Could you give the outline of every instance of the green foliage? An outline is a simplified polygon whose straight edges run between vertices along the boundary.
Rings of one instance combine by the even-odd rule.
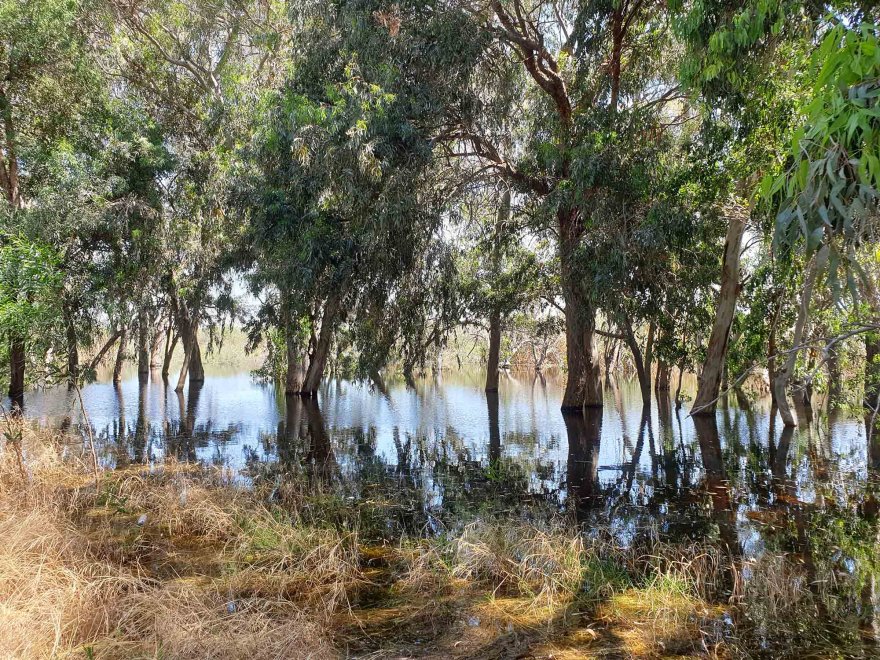
[[[61,296],[63,276],[59,269],[59,257],[49,246],[38,244],[18,235],[0,234],[0,337],[7,339],[24,339],[26,357],[35,361],[40,359],[53,344],[59,333]],[[4,209],[0,208],[0,213],[9,213]]]
[[[867,238],[874,235],[873,222],[880,185],[880,91],[880,48],[875,25],[863,24],[852,26],[840,21],[828,30],[812,57],[810,67],[815,83],[804,105],[805,124],[793,137],[791,147],[792,166],[775,179],[767,176],[761,185],[765,197],[781,199],[781,209],[777,218],[775,239],[778,244],[792,246],[803,240],[807,255],[812,255],[822,244],[829,244],[833,249],[829,262],[829,285],[836,298],[840,296],[842,274],[854,298],[858,296],[855,275],[860,271],[854,250]]]

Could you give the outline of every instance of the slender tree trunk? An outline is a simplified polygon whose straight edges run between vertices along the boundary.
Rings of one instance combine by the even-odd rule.
[[[170,372],[170,364],[177,344],[179,340],[179,333],[171,331],[174,332],[170,339],[170,343],[166,342],[166,347],[161,372],[163,379],[167,379]]]
[[[323,376],[332,343],[334,327],[337,318],[339,303],[335,297],[327,300],[322,317],[321,328],[309,360],[309,363],[303,383],[302,393],[311,397],[317,393]]]
[[[658,392],[668,392],[670,389],[671,371],[672,367],[664,360],[659,360],[658,362],[657,373],[655,379],[655,390]]]
[[[773,384],[776,396],[776,402],[780,415],[785,426],[796,426],[796,420],[788,401],[787,394],[787,389],[795,367],[800,346],[804,338],[809,317],[809,309],[814,285],[819,273],[823,271],[828,259],[830,248],[828,244],[824,243],[812,260],[807,272],[802,289],[800,303],[792,340],[792,349],[788,352]]]
[[[180,333],[183,337],[183,341],[184,353],[182,362],[175,391],[182,392],[186,381],[192,356],[192,351],[193,345],[191,340],[191,336],[188,332],[188,328],[181,327]]]
[[[10,363],[10,383],[8,394],[12,402],[13,410],[23,410],[23,406],[25,385],[25,363],[26,357],[24,340],[18,337],[13,337],[10,341],[9,355]]]
[[[652,371],[654,351],[654,347],[656,338],[656,328],[655,323],[652,321],[649,323],[645,346],[644,359],[644,366],[647,385],[650,392],[650,387]]]
[[[125,358],[125,350],[128,336],[127,327],[123,326],[121,331],[113,373],[113,383],[118,384],[121,380],[121,376]]]
[[[880,420],[880,332],[867,332],[864,339],[866,352],[866,357],[864,369],[864,392],[863,403],[867,413],[876,414],[876,420]],[[876,426],[880,421],[875,421]]]
[[[649,406],[651,399],[651,392],[650,363],[646,363],[629,319],[625,319],[621,324],[626,342],[632,355],[643,401],[644,406]],[[648,340],[645,346],[650,347],[653,341],[653,324],[649,326]],[[646,355],[648,351],[646,348]]]
[[[678,366],[678,377],[676,391],[675,396],[676,410],[680,410],[682,403],[681,394],[683,375],[685,367],[685,363],[683,359]]]
[[[502,261],[501,242],[509,224],[511,207],[511,194],[508,187],[504,192],[500,201],[493,233],[493,241],[490,267],[492,275],[492,285],[496,284],[501,272]],[[485,391],[490,392],[498,390],[499,376],[498,372],[500,356],[501,334],[501,315],[499,309],[492,309],[489,315],[489,346],[486,384]]]
[[[68,304],[64,304],[63,310],[67,348],[67,366],[68,390],[76,390],[80,370],[79,365],[78,340],[76,331],[74,315]]]
[[[487,398],[489,429],[489,463],[491,467],[497,465],[501,457],[501,441],[499,407],[499,397],[497,391],[487,390]]]
[[[103,359],[105,355],[117,340],[121,337],[122,333],[117,330],[110,336],[92,360],[88,366],[89,370],[93,370],[96,369]]]
[[[716,316],[710,337],[706,358],[699,377],[698,389],[691,414],[714,414],[727,355],[728,345],[740,284],[740,255],[742,240],[746,224],[745,218],[733,213],[729,219],[722,266],[721,285],[716,308]]]
[[[486,382],[485,390],[488,392],[497,392],[499,385],[499,369],[501,334],[501,327],[500,316],[495,310],[490,314],[489,321],[489,345]]]
[[[771,403],[774,407],[777,403],[774,385],[777,375],[776,367],[777,363],[776,353],[778,349],[777,344],[777,337],[778,323],[782,307],[781,295],[777,300],[771,323],[768,341],[768,378],[770,389]]]
[[[138,313],[138,333],[137,337],[138,357],[138,373],[139,381],[144,382],[148,379],[149,371],[149,331],[146,310],[140,309]]]

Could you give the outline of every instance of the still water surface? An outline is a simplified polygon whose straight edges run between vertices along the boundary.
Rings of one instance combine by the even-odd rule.
[[[417,382],[415,388],[393,381],[383,393],[370,384],[336,380],[326,382],[316,402],[287,398],[272,385],[255,382],[248,372],[209,376],[201,389],[178,392],[157,378],[141,385],[135,375],[116,386],[107,382],[90,383],[82,392],[89,419],[101,443],[108,468],[135,462],[160,462],[167,456],[227,466],[245,480],[256,464],[315,461],[314,451],[322,452],[337,476],[349,480],[379,474],[416,476],[425,488],[423,506],[443,508],[445,479],[453,471],[459,478],[509,480],[521,497],[544,498],[565,506],[595,509],[607,504],[644,508],[644,515],[673,519],[678,513],[689,520],[729,510],[744,552],[760,550],[760,513],[784,501],[816,506],[830,496],[842,504],[863,496],[868,486],[871,451],[863,419],[846,417],[818,409],[801,411],[802,427],[788,431],[770,415],[770,401],[731,397],[723,402],[714,420],[696,421],[688,416],[688,402],[679,411],[662,396],[645,415],[636,385],[624,382],[605,390],[605,409],[574,418],[559,413],[563,381],[554,375],[514,374],[502,379],[498,397],[486,396],[481,372],[451,372]],[[76,395],[59,388],[29,393],[25,403],[27,415],[48,426],[59,426],[67,416],[75,425],[82,422]],[[720,489],[729,502],[718,501]],[[699,492],[712,496],[699,502]]]

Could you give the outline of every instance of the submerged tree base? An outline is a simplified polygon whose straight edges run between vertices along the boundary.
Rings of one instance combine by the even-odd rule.
[[[99,658],[385,657],[462,658],[740,657],[794,655],[796,649],[841,654],[860,648],[858,634],[828,633],[825,595],[806,589],[803,572],[779,555],[748,564],[749,581],[744,581],[744,563],[709,543],[667,544],[646,533],[624,548],[608,531],[583,531],[567,515],[485,511],[439,535],[388,535],[387,522],[402,505],[389,497],[365,497],[352,504],[307,475],[268,487],[256,478],[246,489],[225,470],[175,463],[103,472],[96,485],[89,457],[77,439],[34,430],[14,419],[4,432],[0,476],[0,656],[16,658],[78,657]]]

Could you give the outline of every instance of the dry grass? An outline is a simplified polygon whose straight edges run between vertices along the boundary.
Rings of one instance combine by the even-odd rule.
[[[325,658],[337,656],[325,627],[331,614],[348,607],[349,597],[360,585],[356,534],[298,526],[296,519],[266,508],[253,494],[231,486],[224,474],[209,474],[184,466],[169,466],[158,472],[136,471],[105,474],[97,490],[87,460],[61,439],[10,421],[3,435],[4,444],[0,456],[0,654],[4,658],[104,657],[223,658]]]

